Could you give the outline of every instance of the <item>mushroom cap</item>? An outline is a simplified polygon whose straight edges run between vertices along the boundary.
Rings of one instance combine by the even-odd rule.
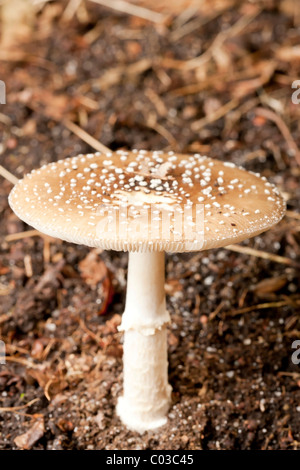
[[[41,232],[70,242],[119,251],[159,251],[180,252],[204,250],[228,245],[262,233],[280,221],[285,212],[285,204],[276,187],[260,176],[235,165],[195,154],[191,155],[135,150],[131,152],[122,151],[81,155],[51,163],[33,171],[16,184],[9,196],[10,206],[21,219]]]

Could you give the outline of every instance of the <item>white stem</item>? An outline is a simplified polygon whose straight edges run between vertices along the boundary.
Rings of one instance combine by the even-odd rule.
[[[129,257],[126,306],[120,329],[125,331],[124,340],[124,354],[123,358],[124,370],[124,395],[118,399],[117,412],[124,424],[130,429],[141,432],[158,427],[166,423],[166,416],[170,403],[171,387],[168,383],[167,336],[166,327],[170,320],[166,307],[164,284],[164,252],[140,253],[130,252]]]

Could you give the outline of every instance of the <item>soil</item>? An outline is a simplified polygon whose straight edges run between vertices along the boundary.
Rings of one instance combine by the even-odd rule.
[[[12,213],[6,200],[13,184],[0,176],[0,335],[6,346],[6,364],[0,365],[0,449],[248,449],[300,449],[300,368],[292,362],[293,342],[300,339],[300,291],[299,287],[300,241],[299,128],[300,106],[291,102],[292,82],[300,77],[300,16],[293,1],[210,1],[210,8],[202,11],[159,12],[166,17],[164,23],[158,23],[85,2],[72,14],[66,14],[67,2],[43,2],[35,19],[31,34],[12,48],[0,52],[0,77],[7,85],[7,104],[0,107],[0,164],[19,178],[34,168],[58,159],[95,150],[81,138],[78,127],[111,149],[130,148],[159,149],[199,153],[236,163],[265,176],[278,186],[287,201],[288,213],[284,220],[270,231],[242,244],[241,254],[226,248],[207,252],[166,256],[166,283],[167,301],[172,320],[169,330],[169,376],[173,391],[168,424],[158,430],[140,435],[124,428],[115,413],[116,399],[122,392],[122,336],[117,330],[124,307],[126,282],[127,254],[92,250],[28,232],[29,237],[15,235],[30,229]],[[151,0],[142,3],[154,11]],[[70,129],[70,122],[77,125],[75,134]],[[248,248],[257,250],[249,255]]]

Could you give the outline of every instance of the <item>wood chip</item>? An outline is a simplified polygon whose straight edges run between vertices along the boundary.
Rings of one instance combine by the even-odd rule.
[[[45,432],[44,421],[43,417],[39,417],[28,431],[21,435],[16,437],[14,440],[15,443],[20,449],[27,450],[31,449],[37,441],[42,438]]]

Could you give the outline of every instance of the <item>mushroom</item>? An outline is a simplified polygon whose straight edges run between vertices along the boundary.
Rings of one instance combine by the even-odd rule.
[[[13,189],[9,197],[10,206],[20,218],[41,232],[66,241],[89,246],[129,252],[129,259],[126,304],[120,329],[124,332],[124,391],[117,404],[117,413],[128,428],[141,432],[164,425],[171,400],[171,387],[168,382],[167,337],[167,326],[171,319],[166,309],[165,291],[164,252],[189,252],[226,246],[260,234],[279,222],[285,211],[285,204],[277,189],[263,177],[232,164],[201,156],[135,150],[131,152],[122,151],[81,155],[46,165],[24,177]]]

